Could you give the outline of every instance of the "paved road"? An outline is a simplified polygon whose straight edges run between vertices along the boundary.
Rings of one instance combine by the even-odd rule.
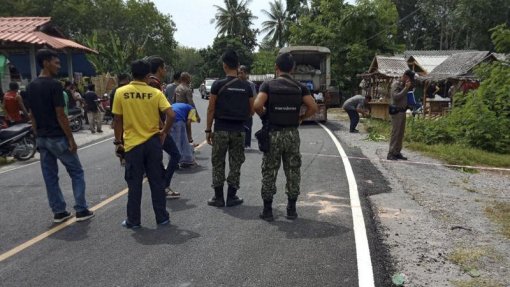
[[[299,217],[295,222],[284,218],[286,201],[282,169],[277,185],[278,191],[274,201],[276,221],[268,223],[258,218],[262,203],[260,196],[260,175],[261,154],[254,150],[248,151],[242,172],[240,196],[244,197],[245,203],[241,206],[220,209],[207,206],[205,201],[212,196],[211,180],[210,147],[206,144],[196,153],[200,168],[178,171],[174,178],[173,188],[181,192],[182,199],[168,201],[172,224],[166,227],[157,227],[154,221],[147,184],[145,184],[142,212],[142,229],[135,231],[123,229],[120,225],[125,216],[126,196],[122,196],[98,209],[93,220],[82,223],[74,223],[8,258],[0,263],[0,280],[2,286],[358,286],[358,271],[348,185],[343,164],[333,143],[324,130],[316,125],[305,125],[300,128],[303,157],[301,195],[298,204]],[[52,215],[48,207],[40,167],[36,164],[0,175],[0,255],[55,227],[51,222]],[[110,140],[79,151],[86,175],[88,203],[92,207],[125,190],[123,170],[112,155],[113,147]],[[375,286],[385,286],[387,279],[384,254],[378,243],[368,208],[363,205],[374,268]],[[375,171],[365,162],[353,163],[354,172],[361,175],[358,183],[361,194],[384,191],[386,182],[375,182],[368,180]],[[61,184],[71,209],[73,204],[70,181],[65,172],[61,170]],[[195,141],[202,141],[205,122],[193,127]],[[207,102],[197,97],[196,101],[204,121]],[[360,152],[351,148],[346,151],[355,155]],[[255,131],[259,121],[255,119]]]

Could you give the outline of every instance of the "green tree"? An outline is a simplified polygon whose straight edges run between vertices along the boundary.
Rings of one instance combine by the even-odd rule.
[[[212,23],[216,22],[216,28],[218,31],[218,36],[229,36],[238,37],[245,46],[252,50],[256,44],[256,35],[259,31],[251,29],[254,19],[257,19],[247,7],[251,0],[224,0],[225,8],[217,5],[213,5],[217,10],[217,12],[214,19],[212,19]]]
[[[331,51],[331,57],[332,79],[339,83],[340,88],[346,91],[351,90],[354,94],[358,80],[356,74],[366,71],[375,54],[391,54],[403,48],[396,44],[396,39],[398,15],[395,5],[389,0],[359,0],[355,6],[337,0],[313,0],[311,3],[310,12],[299,18],[296,24],[291,25],[290,43],[294,45],[316,45],[328,47]]]
[[[201,70],[201,74],[202,78],[210,77],[213,78],[219,78],[224,76],[224,72],[222,67],[221,56],[227,49],[231,49],[237,52],[241,64],[251,67],[253,60],[253,55],[250,49],[249,49],[236,37],[223,36],[215,38],[213,45],[198,51],[204,60],[204,64]]]
[[[81,42],[88,43],[99,51],[99,55],[88,55],[95,65],[99,67],[98,72],[124,70],[120,66],[128,66],[130,62],[137,57],[149,55],[159,55],[168,61],[174,60],[175,54],[176,42],[173,37],[175,30],[175,26],[170,16],[160,13],[152,1],[126,0],[61,0],[57,1],[45,0],[32,1],[26,0],[3,0],[0,16],[52,16],[52,23],[58,27],[65,35]],[[127,61],[119,65],[111,62],[113,58],[112,54],[116,54],[118,61]],[[143,25],[140,25],[140,20],[143,20]]]
[[[285,9],[281,0],[275,0],[274,2],[270,2],[270,11],[263,9],[262,12],[269,20],[264,21],[262,24],[262,28],[261,32],[267,35],[263,38],[268,40],[272,45],[280,48],[287,44],[289,35],[289,28],[291,20],[290,20],[288,12]]]
[[[502,24],[495,27],[490,30],[492,33],[491,38],[495,46],[497,52],[503,53],[510,54],[510,30],[507,24]]]
[[[258,52],[254,54],[254,60],[251,69],[251,74],[269,74],[274,73],[275,69],[275,60],[278,52],[275,48],[275,50],[261,50]]]
[[[168,71],[172,74],[178,71],[186,71],[192,75],[192,84],[194,87],[199,86],[202,80],[202,74],[201,74],[204,63],[202,56],[197,49],[193,48],[178,46],[176,50],[176,58],[173,63],[169,63],[172,68],[172,71]]]

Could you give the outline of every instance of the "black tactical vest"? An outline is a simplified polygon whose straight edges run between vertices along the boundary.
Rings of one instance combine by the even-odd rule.
[[[228,82],[222,87],[218,93],[214,116],[218,119],[237,121],[244,121],[248,119],[250,115],[249,106],[249,96],[252,92],[251,87],[247,84],[245,85],[243,81],[237,79],[236,81],[232,80]]]
[[[281,77],[276,79],[275,79],[268,82],[269,87],[268,100],[268,119],[270,126],[293,127],[297,127],[299,123],[300,108],[302,104],[302,93],[300,85],[296,82],[292,80]]]

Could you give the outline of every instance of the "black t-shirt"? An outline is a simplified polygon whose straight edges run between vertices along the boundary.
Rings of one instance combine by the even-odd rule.
[[[83,98],[86,104],[86,110],[92,112],[97,112],[98,110],[97,104],[98,98],[97,94],[95,92],[91,91],[87,91],[83,96]]]
[[[37,137],[57,137],[65,135],[57,119],[55,108],[58,107],[64,107],[65,103],[62,85],[55,79],[47,77],[38,77],[29,84],[27,88],[28,106],[35,119],[37,130]]]
[[[246,96],[251,99],[253,96],[252,88],[248,81],[238,80],[228,86],[229,89],[224,89],[222,93],[236,93],[237,96]],[[228,120],[215,118],[214,129],[216,131],[244,131],[244,121]],[[226,84],[236,78],[232,76],[228,76],[223,79],[217,80],[212,84],[211,89],[211,94],[218,96],[220,89]]]

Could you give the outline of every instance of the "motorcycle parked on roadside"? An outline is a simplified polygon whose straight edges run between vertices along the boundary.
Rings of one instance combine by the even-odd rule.
[[[31,124],[27,123],[21,123],[0,130],[0,156],[3,157],[11,156],[18,160],[23,161],[28,160],[33,157],[37,150],[36,145],[36,141],[35,137],[33,133]]]
[[[73,109],[69,109],[68,112],[68,118],[70,127],[72,131],[72,132],[76,132],[82,129],[83,125],[84,117],[81,109],[79,108],[75,108]]]

